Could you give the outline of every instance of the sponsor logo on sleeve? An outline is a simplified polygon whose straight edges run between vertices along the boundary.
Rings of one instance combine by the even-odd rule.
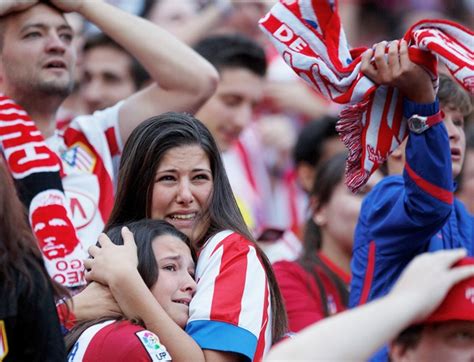
[[[136,335],[139,339],[152,361],[171,361],[172,359],[164,346],[160,342],[158,337],[153,333],[147,330],[143,330],[136,333]]]

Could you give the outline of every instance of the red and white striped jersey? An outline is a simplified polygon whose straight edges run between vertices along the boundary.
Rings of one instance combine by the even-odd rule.
[[[114,196],[114,163],[121,153],[122,145],[119,131],[118,120],[119,111],[123,101],[114,106],[87,116],[80,116],[74,119],[66,129],[57,132],[45,141],[55,153],[59,155],[62,162],[61,174],[63,187],[67,198],[69,216],[76,230],[80,243],[73,252],[64,258],[56,259],[51,263],[46,263],[48,271],[52,278],[62,284],[70,287],[85,284],[82,260],[88,257],[87,251],[90,246],[96,243],[98,237],[101,232],[113,206]]]
[[[253,244],[237,233],[228,230],[220,232],[208,240],[200,252],[196,271],[197,291],[190,305],[190,316],[186,329],[187,333],[193,337],[202,349],[214,350],[237,353],[245,356],[250,360],[260,360],[265,352],[270,348],[272,340],[272,333],[270,291],[265,270]]]
[[[137,362],[154,361],[170,361],[171,357],[156,335],[140,326],[133,324],[129,321],[121,321],[109,320],[104,322],[96,324],[86,329],[81,335],[72,348],[68,355],[68,362],[83,361],[83,362],[102,361],[126,362],[131,361]]]

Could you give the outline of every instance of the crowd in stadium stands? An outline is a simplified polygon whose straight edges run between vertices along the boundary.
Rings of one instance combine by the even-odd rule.
[[[474,361],[474,8],[472,0],[422,0],[9,0],[0,2],[0,361],[256,361],[269,360]],[[369,141],[374,133],[378,141],[374,149]],[[354,167],[360,167],[362,173],[352,178]],[[346,35],[333,33],[340,25]],[[365,90],[363,101],[356,97]]]

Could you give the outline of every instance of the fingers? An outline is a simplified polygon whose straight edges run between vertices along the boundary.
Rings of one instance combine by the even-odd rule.
[[[444,269],[449,268],[458,261],[467,255],[467,250],[459,248],[461,249],[446,250],[442,250],[437,252],[431,253],[431,259],[433,259],[429,262]]]
[[[98,242],[101,247],[106,247],[112,245],[114,245],[110,239],[105,233],[101,233],[98,238]]]
[[[463,266],[459,266],[452,269],[450,275],[450,288],[454,285],[462,281],[463,280],[474,276],[474,265],[467,265]]]
[[[400,68],[403,69],[409,69],[407,68],[411,65],[411,61],[409,58],[407,41],[404,39],[400,40],[399,50]]]
[[[83,263],[84,265],[84,269],[85,267],[86,271],[92,268],[93,266],[94,260],[92,259],[85,259]]]
[[[360,69],[362,73],[371,79],[375,82],[376,82],[377,70],[373,64],[372,62],[373,50],[374,49],[367,49],[361,56],[361,67]]]
[[[387,44],[387,43],[388,42],[384,41],[375,45],[374,56],[374,60],[375,66],[378,72],[379,77],[384,81],[388,76],[389,71],[388,64],[387,60],[385,56],[385,52]]]
[[[396,74],[400,72],[400,62],[399,45],[399,41],[393,41],[389,44],[388,53],[388,63],[390,67],[390,70],[392,74]]]
[[[124,246],[131,246],[136,247],[136,245],[133,234],[127,227],[123,227],[121,230],[122,237],[124,242]]]
[[[101,248],[97,247],[99,246],[93,245],[89,247],[88,250],[89,255],[93,257],[96,257],[100,251]]]

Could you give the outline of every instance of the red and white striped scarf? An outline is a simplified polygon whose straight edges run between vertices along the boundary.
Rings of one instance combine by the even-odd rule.
[[[63,173],[61,160],[46,144],[42,135],[28,115],[21,107],[5,96],[0,94],[0,156],[2,151],[8,167],[15,181],[20,196],[28,211],[29,220],[34,233],[38,240],[48,272],[53,275],[57,272],[58,264],[63,258],[72,253],[79,243],[67,206],[61,179]]]
[[[337,0],[280,0],[260,22],[260,26],[267,35],[288,64],[301,77],[328,99],[347,106],[341,113],[337,128],[343,141],[349,150],[346,173],[346,183],[351,190],[356,191],[402,142],[408,134],[406,121],[403,117],[402,100],[396,88],[376,85],[360,72],[362,48],[350,50],[337,11]],[[437,61],[444,63],[458,82],[472,94],[474,90],[474,56],[472,45],[474,41],[474,33],[458,24],[443,20],[423,20],[412,26],[404,36],[409,45],[409,55],[411,60],[424,67],[432,77],[434,89],[438,87]]]

